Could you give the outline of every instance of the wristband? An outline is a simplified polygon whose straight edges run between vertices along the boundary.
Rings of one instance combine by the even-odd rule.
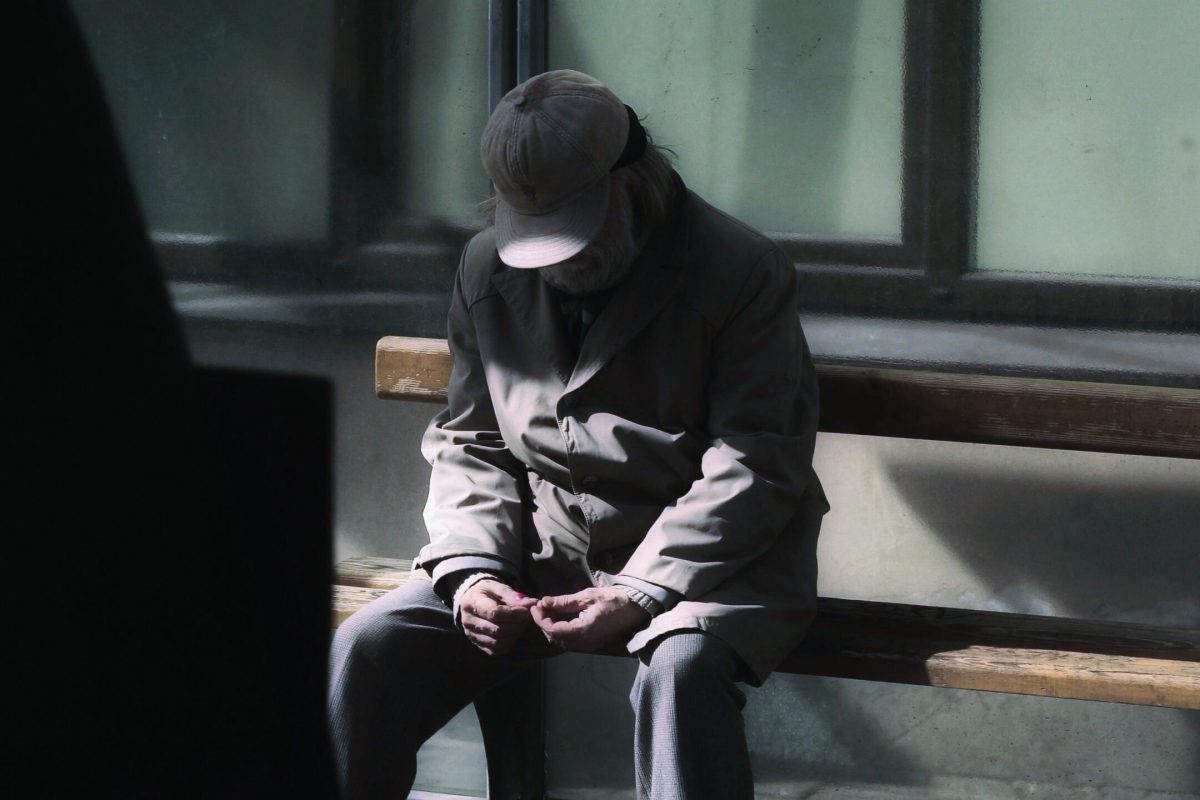
[[[621,584],[616,584],[619,588],[623,590],[632,601],[648,613],[651,618],[655,617],[664,610],[662,605],[656,600],[640,590],[630,586]]]

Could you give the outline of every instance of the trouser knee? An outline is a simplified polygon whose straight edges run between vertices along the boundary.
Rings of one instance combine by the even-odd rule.
[[[630,701],[636,711],[646,699],[660,698],[664,701],[675,702],[685,701],[689,699],[704,700],[727,695],[740,710],[745,705],[745,696],[736,685],[738,657],[730,646],[710,634],[689,631],[669,635],[659,640],[640,656],[641,664],[630,695]]]
[[[439,672],[454,662],[465,641],[453,625],[449,612],[427,584],[414,581],[364,607],[350,617],[335,631],[330,650],[330,692],[336,693],[350,689],[349,685],[363,682],[385,686],[435,682]]]
[[[349,618],[335,631],[331,647],[331,655],[333,662],[367,660],[378,667],[385,669],[409,653],[420,652],[420,627],[418,618],[423,610],[419,607],[394,609],[379,611],[367,606]]]

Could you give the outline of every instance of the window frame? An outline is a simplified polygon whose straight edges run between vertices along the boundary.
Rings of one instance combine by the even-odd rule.
[[[853,315],[888,316],[1149,329],[1192,329],[1200,320],[1200,282],[1165,279],[1138,279],[974,269],[974,232],[979,104],[980,0],[905,0],[901,216],[901,240],[791,235],[774,236],[794,263],[804,285],[803,310]],[[493,42],[504,41],[510,49],[499,48],[492,54],[493,84],[491,108],[507,89],[547,68],[548,0],[490,0],[491,22],[505,31],[493,29]]]
[[[903,239],[913,260],[899,269],[879,260],[866,271],[852,244],[831,243],[824,252],[790,251],[805,285],[803,306],[806,310],[840,314],[1138,329],[1194,330],[1200,322],[1200,282],[1168,279],[1141,279],[975,269],[974,234],[979,104],[980,0],[906,0],[905,51]]]
[[[899,241],[798,235],[775,236],[801,275],[803,312],[853,316],[1188,332],[1200,329],[1200,281],[1106,277],[972,269],[979,97],[979,35],[981,0],[906,0],[903,99],[901,233]],[[300,268],[321,273],[314,283],[335,290],[381,289],[432,302],[448,284],[462,246],[474,231],[398,218],[390,201],[399,169],[396,47],[391,46],[398,5],[334,0],[329,244],[318,246],[158,243],[172,277],[210,276],[263,286]],[[548,0],[488,0],[488,112],[510,88],[548,67]]]

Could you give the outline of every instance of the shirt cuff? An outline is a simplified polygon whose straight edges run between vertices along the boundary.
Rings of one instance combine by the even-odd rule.
[[[624,574],[618,574],[613,579],[614,584],[619,585],[637,590],[659,604],[661,611],[669,610],[681,600],[682,596],[674,591],[635,577]],[[651,611],[652,616],[657,615]]]
[[[448,593],[443,593],[439,586],[445,577],[453,573],[467,570],[476,571],[486,571],[501,575],[510,576],[511,572],[505,563],[499,559],[486,556],[469,555],[471,556],[453,556],[442,559],[435,564],[430,574],[437,592],[441,596],[446,597]]]
[[[639,590],[633,587],[617,584],[626,594],[632,602],[644,610],[652,619],[663,612],[663,608],[660,603]]]

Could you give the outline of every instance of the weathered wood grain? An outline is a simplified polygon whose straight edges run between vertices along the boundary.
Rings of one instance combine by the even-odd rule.
[[[428,402],[446,402],[446,393],[452,366],[452,361],[446,340],[422,338],[388,336],[380,339],[376,347],[376,393],[379,398],[413,400]]]
[[[346,559],[338,564],[336,570],[336,581],[338,585],[377,589],[393,589],[403,584],[410,578],[412,561],[405,559],[399,559],[368,557]]]
[[[360,587],[334,585],[332,595],[331,606],[333,626],[338,627],[355,611],[387,593],[387,589],[371,589]]]
[[[821,430],[830,432],[1145,455],[1200,458],[1200,390],[1011,377],[879,369],[820,365]]]
[[[940,645],[936,642],[884,641],[843,637],[836,649],[809,655],[804,647],[793,653],[780,668],[780,672],[1073,699],[1191,709],[1200,709],[1200,665],[1195,662],[1039,649],[1006,648],[991,646]]]
[[[429,580],[424,572],[412,573],[410,560],[367,557],[359,557],[345,560],[337,564],[332,599],[333,624],[336,628],[357,609],[412,579]]]
[[[804,642],[782,665],[779,672],[1055,697],[1195,709],[1200,709],[1200,630],[829,598],[821,598],[817,615]],[[334,591],[334,625],[340,624],[353,610],[412,577],[410,561],[362,557],[339,563]]]
[[[818,365],[821,394],[820,429],[825,432],[1187,458],[1200,458],[1200,390],[1175,388],[824,365]],[[380,398],[444,402],[452,363],[445,340],[384,336],[376,349],[376,391]]]

